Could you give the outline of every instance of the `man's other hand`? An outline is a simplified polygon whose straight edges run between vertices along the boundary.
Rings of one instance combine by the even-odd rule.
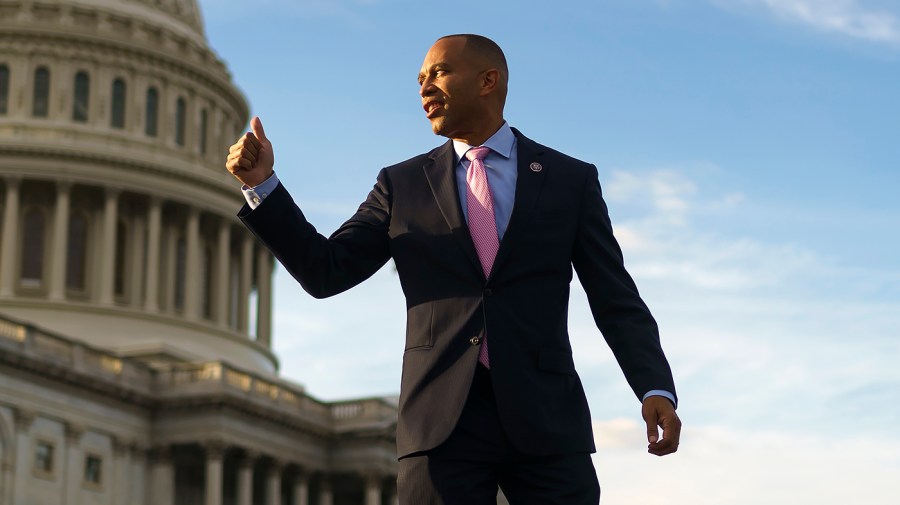
[[[250,123],[252,131],[245,134],[234,144],[230,148],[228,157],[226,161],[226,167],[240,182],[249,187],[255,187],[269,178],[273,174],[274,156],[272,146],[265,134],[262,123],[258,117],[254,117]]]
[[[649,396],[642,402],[642,414],[647,426],[648,452],[658,456],[674,453],[678,448],[682,423],[676,413],[673,405],[668,399],[662,396]],[[660,439],[658,428],[662,428],[664,437]]]

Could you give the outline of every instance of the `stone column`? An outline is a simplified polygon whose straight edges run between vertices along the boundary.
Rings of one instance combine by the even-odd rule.
[[[381,477],[375,473],[370,473],[365,476],[365,505],[381,505],[381,498],[382,486]]]
[[[255,461],[255,455],[252,453],[246,453],[239,463],[237,482],[237,505],[252,505],[253,489],[253,473]]]
[[[160,262],[159,251],[160,253],[162,203],[160,199],[156,197],[151,197],[149,205],[148,218],[147,254],[144,303],[147,311],[155,312],[159,310],[158,300],[159,294]]]
[[[28,502],[28,482],[31,475],[30,460],[30,454],[31,448],[29,430],[35,418],[35,413],[31,411],[17,408],[14,412],[14,420],[16,435],[16,452],[13,491],[12,495],[13,497],[12,505],[26,505]]]
[[[118,199],[120,191],[116,188],[107,188],[105,197],[100,252],[100,262],[98,270],[99,276],[99,303],[106,305],[113,305],[116,253],[116,236],[118,216]]]
[[[205,505],[222,505],[223,495],[223,485],[224,453],[225,447],[223,443],[219,442],[211,442],[206,444],[205,448],[206,452],[206,480]]]
[[[107,474],[111,473],[113,478],[109,479],[106,475],[102,476],[103,481],[110,483],[110,491],[113,505],[130,505],[129,495],[134,485],[130,477],[132,465],[130,447],[122,440],[116,437],[112,437],[113,460],[112,467],[103,468],[103,472]]]
[[[132,222],[131,265],[130,277],[131,281],[128,297],[130,306],[137,308],[141,306],[142,283],[146,269],[144,261],[145,249],[145,221],[143,217],[133,217]]]
[[[195,207],[189,207],[188,211],[185,235],[186,245],[185,281],[184,293],[185,297],[184,306],[185,315],[189,319],[200,319],[200,308],[201,283],[206,281],[202,277],[201,272],[199,222],[199,210]]]
[[[333,496],[331,484],[330,480],[327,476],[323,476],[321,480],[318,503],[318,505],[333,505]]]
[[[6,189],[5,204],[3,218],[2,243],[0,247],[0,297],[11,297],[13,293],[15,272],[16,272],[15,263],[19,241],[19,191],[21,179],[9,177],[5,179]]]
[[[57,194],[53,230],[53,237],[51,241],[51,261],[49,299],[56,301],[63,300],[65,296],[65,277],[66,261],[68,250],[67,244],[70,206],[70,199],[71,183],[63,181],[57,184]]]
[[[309,505],[309,475],[301,469],[294,482],[293,491],[293,505]]]
[[[388,505],[399,505],[399,497],[398,490],[396,485],[393,485],[390,492],[390,496],[389,498]]]
[[[242,245],[241,258],[241,268],[239,296],[239,308],[238,327],[239,331],[249,333],[249,298],[252,287],[252,278],[254,243],[254,239],[249,233],[245,233]]]
[[[277,460],[273,460],[268,468],[266,484],[266,505],[281,505],[281,484],[282,474],[284,466],[283,463]]]
[[[62,470],[64,491],[62,504],[77,504],[83,473],[83,453],[80,447],[80,441],[85,431],[84,427],[78,424],[70,423],[65,423],[65,448],[66,462],[65,466]]]
[[[179,234],[178,225],[173,224],[166,227],[165,232],[166,237],[165,244],[165,248],[163,253],[165,260],[165,271],[161,273],[164,280],[165,292],[163,298],[163,305],[166,311],[173,313],[177,312],[175,292],[177,288],[176,269]]]
[[[158,447],[151,452],[151,462],[149,496],[149,505],[172,505],[175,501],[175,476],[174,463],[172,459],[171,448],[167,447]]]
[[[146,484],[148,471],[147,465],[149,461],[148,455],[148,451],[136,444],[129,446],[131,457],[131,466],[130,470],[131,480],[131,490],[126,503],[129,505],[144,505],[148,504],[147,495],[148,493]]]
[[[230,250],[231,224],[229,219],[223,219],[220,224],[218,236],[216,268],[217,267],[216,277],[215,298],[214,312],[216,321],[219,326],[227,328],[229,320],[229,301],[231,292],[230,279],[230,261],[231,257]]]
[[[271,283],[273,261],[270,252],[264,248],[259,247],[257,257],[257,289],[258,293],[257,300],[257,341],[267,347],[271,347],[272,281]]]

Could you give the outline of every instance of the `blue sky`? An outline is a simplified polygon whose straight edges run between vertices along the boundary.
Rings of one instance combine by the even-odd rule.
[[[663,343],[675,371],[685,429],[679,453],[660,459],[645,454],[639,407],[592,322],[581,288],[573,289],[570,326],[576,362],[589,395],[599,447],[595,462],[607,504],[894,504],[899,502],[900,444],[894,434],[900,418],[900,232],[900,96],[900,5],[894,0],[613,0],[564,2],[460,1],[449,3],[378,0],[201,0],[210,44],[227,63],[276,147],[276,171],[315,225],[327,235],[352,213],[371,187],[378,169],[438,146],[420,106],[415,78],[425,52],[437,36],[470,31],[492,37],[505,49],[512,73],[506,119],[533,139],[596,164],[627,265],[660,324]],[[404,302],[395,275],[387,268],[356,289],[323,302],[308,297],[281,269],[276,272],[275,343],[285,377],[305,385],[314,396],[329,399],[397,393],[405,322]]]

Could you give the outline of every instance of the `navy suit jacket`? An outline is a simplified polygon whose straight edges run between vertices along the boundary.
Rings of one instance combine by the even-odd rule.
[[[623,264],[621,249],[614,238],[595,167],[533,142],[514,129],[517,138],[518,174],[513,212],[490,275],[485,278],[461,210],[454,171],[455,157],[451,142],[379,172],[375,186],[353,216],[328,238],[316,232],[281,184],[254,211],[245,206],[238,215],[312,297],[333,296],[362,282],[393,258],[406,299],[407,327],[400,396],[397,440],[399,457],[434,448],[446,439],[457,422],[471,384],[481,341],[488,334],[492,380],[499,416],[512,443],[526,454],[553,454],[594,451],[591,418],[582,384],[575,370],[567,327],[569,291],[574,269],[586,292],[594,319],[638,398],[654,388],[675,392],[671,371],[660,345],[657,326]]]

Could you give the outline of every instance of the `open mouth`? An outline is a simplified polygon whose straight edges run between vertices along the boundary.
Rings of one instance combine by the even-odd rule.
[[[426,117],[430,118],[437,114],[437,112],[443,109],[444,103],[439,101],[428,101],[423,105],[423,109],[424,109],[426,113]]]

